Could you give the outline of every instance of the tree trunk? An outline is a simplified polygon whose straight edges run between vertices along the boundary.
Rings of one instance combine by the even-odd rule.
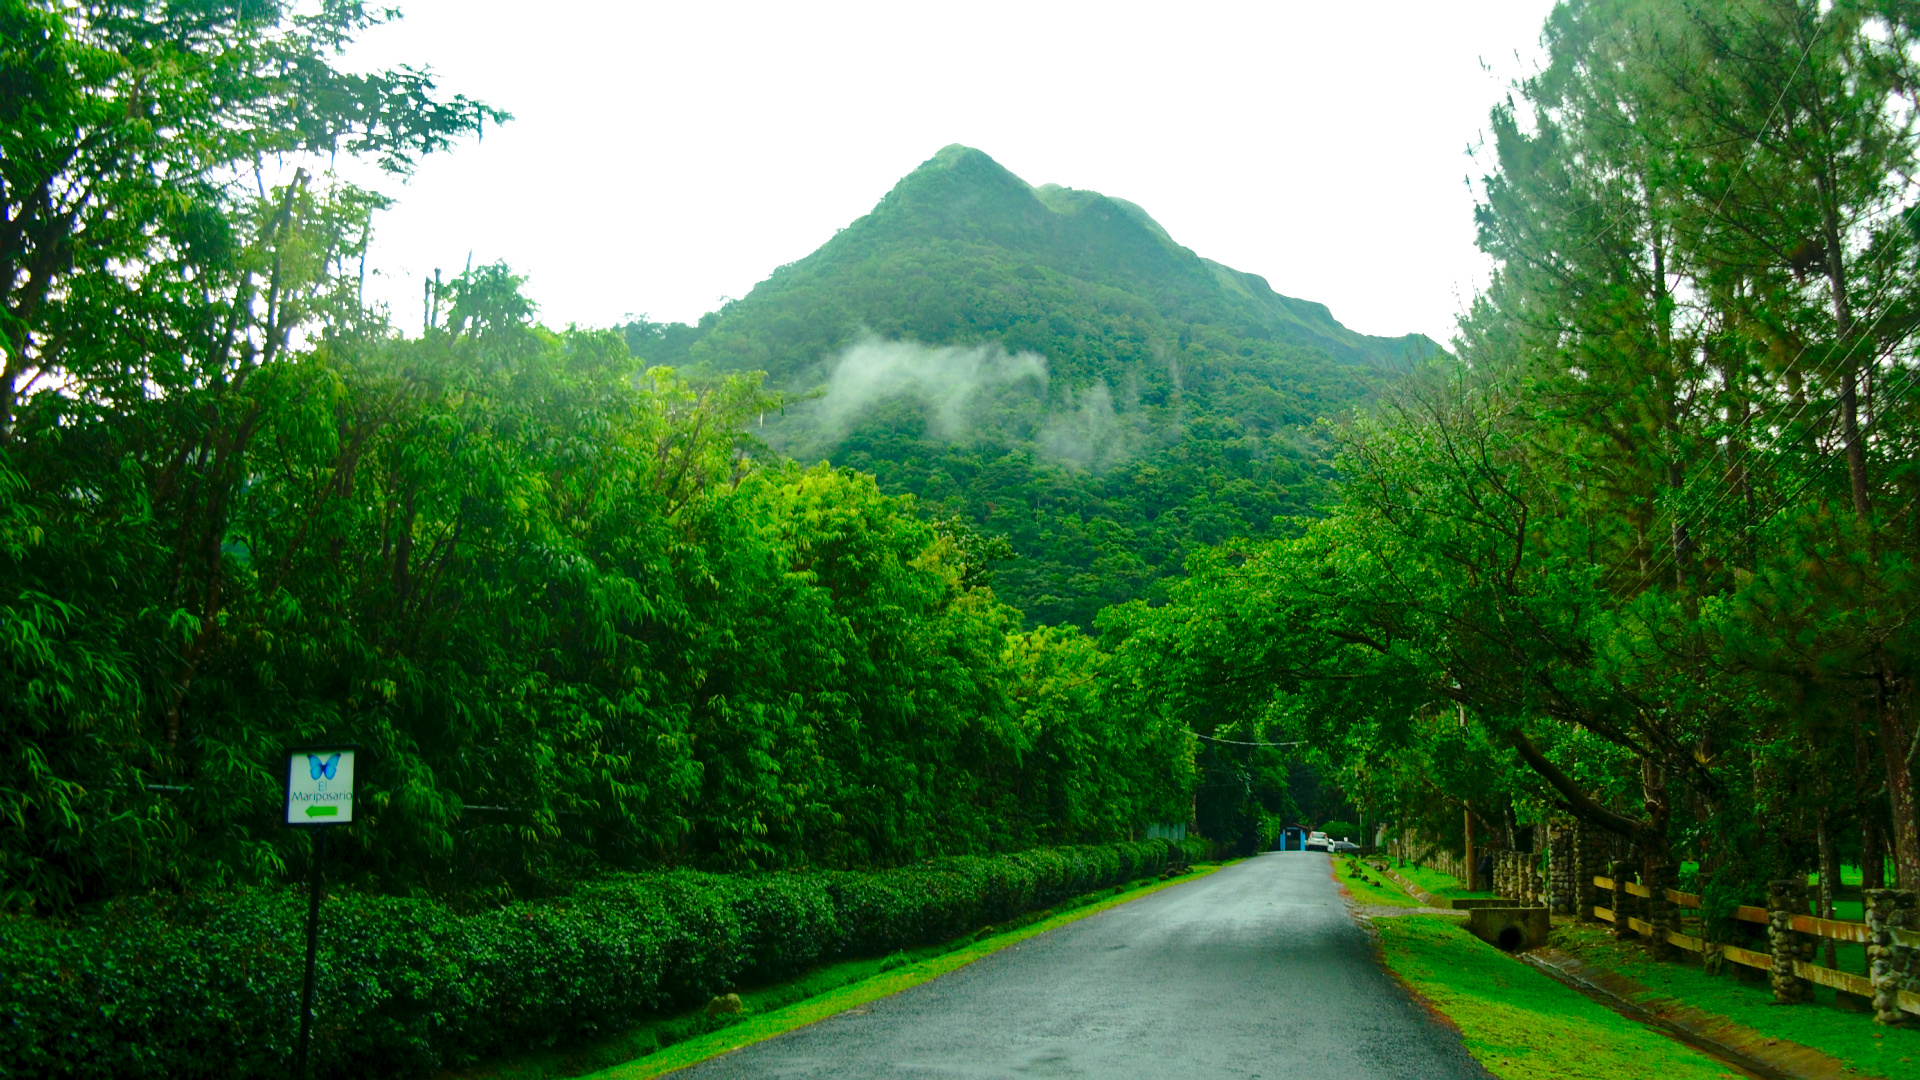
[[[1466,890],[1470,892],[1480,891],[1482,885],[1478,880],[1474,839],[1473,816],[1471,810],[1464,810],[1463,814],[1464,826],[1464,840],[1463,847]]]
[[[1864,445],[1858,415],[1858,373],[1850,367],[1843,375],[1840,392],[1841,424],[1853,506],[1857,517],[1865,524],[1870,525],[1871,509]]]
[[[1841,239],[1837,186],[1830,173],[1822,171],[1818,187],[1822,203],[1825,255],[1832,313],[1835,320],[1836,345],[1844,350],[1846,368],[1841,374],[1839,398],[1842,434],[1854,511],[1864,525],[1870,523],[1869,485],[1858,408],[1858,370],[1851,358],[1851,339],[1854,330],[1845,260],[1845,249]]]
[[[1885,887],[1885,854],[1882,834],[1877,821],[1867,815],[1862,822],[1862,889],[1879,889]]]
[[[1866,708],[1864,704],[1855,711],[1853,720],[1855,789],[1857,797],[1856,810],[1861,825],[1861,868],[1863,889],[1885,888],[1885,858],[1884,835],[1872,803],[1874,795],[1872,748],[1866,734],[1870,717],[1864,715]]]
[[[1899,691],[1891,675],[1883,670],[1881,678],[1879,733],[1886,773],[1888,803],[1891,821],[1891,844],[1897,887],[1903,890],[1920,889],[1920,826],[1916,822],[1916,806],[1908,754],[1912,739],[1904,706],[1905,694]]]
[[[1821,918],[1830,919],[1835,918],[1835,900],[1840,878],[1840,872],[1837,852],[1831,840],[1829,824],[1830,812],[1822,808],[1816,818],[1816,836],[1819,865],[1818,871],[1819,881],[1818,913]],[[1837,966],[1837,947],[1834,939],[1828,937],[1825,941],[1825,966],[1833,969]]]
[[[1671,814],[1671,805],[1665,769],[1650,759],[1641,759],[1643,802],[1647,811],[1647,823],[1640,841],[1643,870],[1668,868],[1677,873],[1677,867],[1668,838],[1668,830]]]

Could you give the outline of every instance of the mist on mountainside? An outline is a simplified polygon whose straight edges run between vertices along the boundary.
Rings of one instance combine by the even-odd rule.
[[[1198,545],[1284,534],[1322,501],[1330,470],[1316,424],[1366,406],[1383,387],[1442,350],[1421,335],[1371,337],[1346,328],[1321,304],[1276,294],[1264,279],[1208,260],[1181,246],[1140,206],[1091,191],[1027,183],[978,150],[950,145],[904,178],[866,215],[694,326],[637,322],[626,327],[629,346],[643,359],[693,374],[759,371],[798,402],[759,431],[774,447],[804,461],[823,460],[874,473],[887,491],[914,495],[926,513],[961,517],[982,533],[1007,538],[1017,556],[995,570],[995,590],[1036,623],[1089,625],[1102,606],[1157,595]]]
[[[1078,471],[1108,469],[1125,461],[1146,435],[1129,422],[1142,420],[1137,412],[1126,416],[1116,410],[1115,394],[1102,379],[1078,391],[1064,384],[1051,394],[1047,358],[1029,350],[1013,353],[997,342],[968,346],[930,346],[907,340],[886,341],[869,334],[840,353],[819,396],[793,406],[788,423],[776,425],[773,435],[778,447],[803,458],[831,454],[857,426],[873,419],[877,410],[904,402],[920,408],[927,438],[953,443],[1006,431],[1009,413],[1018,413],[1040,459]]]
[[[967,346],[929,346],[906,340],[887,341],[870,334],[842,351],[834,364],[823,397],[798,413],[814,417],[817,434],[836,444],[873,405],[895,397],[910,397],[929,407],[929,433],[938,439],[953,440],[966,436],[974,425],[970,407],[983,393],[1009,387],[1044,398],[1049,374],[1045,358],[1029,350],[1010,354],[999,342]]]
[[[1112,393],[1104,381],[1098,381],[1077,396],[1069,387],[1064,392],[1063,408],[1048,417],[1035,442],[1042,455],[1049,460],[1082,469],[1100,470],[1119,464],[1130,456],[1129,432],[1116,412]]]

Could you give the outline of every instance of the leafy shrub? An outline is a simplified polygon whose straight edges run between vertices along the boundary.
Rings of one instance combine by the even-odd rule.
[[[949,859],[878,872],[793,872],[741,877],[685,872],[612,876],[578,888],[566,897],[461,916],[436,901],[345,894],[328,897],[324,906],[313,1054],[319,1070],[365,1077],[414,1077],[491,1054],[619,1030],[648,1013],[689,1007],[737,985],[772,982],[829,959],[878,955],[956,936],[1084,893],[1186,867],[1198,842],[1153,841]],[[216,897],[129,899],[73,921],[0,918],[0,1057],[11,1074],[56,1077],[247,1077],[287,1075],[296,1034],[306,901],[299,892],[254,890]]]

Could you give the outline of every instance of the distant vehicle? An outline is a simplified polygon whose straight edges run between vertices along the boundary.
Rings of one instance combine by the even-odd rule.
[[[1327,852],[1332,842],[1325,832],[1313,831],[1305,842],[1305,850]]]
[[[1360,845],[1343,838],[1331,842],[1328,849],[1331,853],[1354,853],[1360,851]]]

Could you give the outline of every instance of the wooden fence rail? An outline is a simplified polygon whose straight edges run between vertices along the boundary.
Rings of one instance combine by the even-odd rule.
[[[1773,968],[1773,954],[1749,950],[1734,945],[1710,943],[1700,938],[1668,930],[1666,940],[1674,946],[1707,956],[1716,954],[1733,963],[1768,971]],[[1870,928],[1863,922],[1825,919],[1809,915],[1793,915],[1790,922],[1793,931],[1840,941],[1866,944],[1871,942]],[[1811,982],[1864,997],[1872,997],[1875,991],[1871,980],[1855,974],[1796,960],[1793,965],[1795,975]],[[1745,905],[1735,908],[1734,919],[1765,925],[1771,921],[1767,909]],[[1903,990],[1897,993],[1897,1006],[1904,1012],[1920,1015],[1920,994]],[[1678,907],[1701,908],[1701,897],[1666,889],[1667,899]],[[1894,929],[1890,932],[1896,944],[1920,948],[1920,932]],[[1627,924],[1642,935],[1653,936],[1656,931],[1651,923],[1628,916]],[[1618,924],[1618,914],[1610,909],[1596,906],[1592,910],[1596,918]],[[1651,895],[1646,887],[1626,881],[1624,892],[1645,898]],[[1615,884],[1610,878],[1596,877],[1592,880],[1597,887],[1614,892]]]
[[[1663,935],[1669,944],[1704,957],[1720,956],[1725,961],[1768,972],[1773,969],[1773,955],[1670,930]],[[1792,931],[1835,941],[1872,944],[1871,929],[1865,922],[1828,919],[1796,913],[1788,920]],[[1795,959],[1792,970],[1797,978],[1870,999],[1876,991],[1867,977]],[[1646,886],[1633,882],[1616,883],[1611,877],[1595,876],[1591,882],[1600,889],[1650,899],[1652,894]],[[1382,864],[1376,867],[1425,903],[1444,907],[1449,901],[1433,897]],[[1771,923],[1770,913],[1764,908],[1742,904],[1731,913],[1734,919],[1765,926]],[[1678,908],[1701,910],[1703,897],[1667,888],[1663,895]],[[1920,931],[1889,927],[1887,931],[1893,944],[1920,950]],[[1920,993],[1902,990],[1896,992],[1896,1007],[1906,1013],[1920,1015]],[[1633,930],[1650,938],[1657,932],[1653,924],[1628,915],[1625,922]],[[1622,916],[1613,910],[1596,905],[1590,909],[1594,918],[1617,924]]]

